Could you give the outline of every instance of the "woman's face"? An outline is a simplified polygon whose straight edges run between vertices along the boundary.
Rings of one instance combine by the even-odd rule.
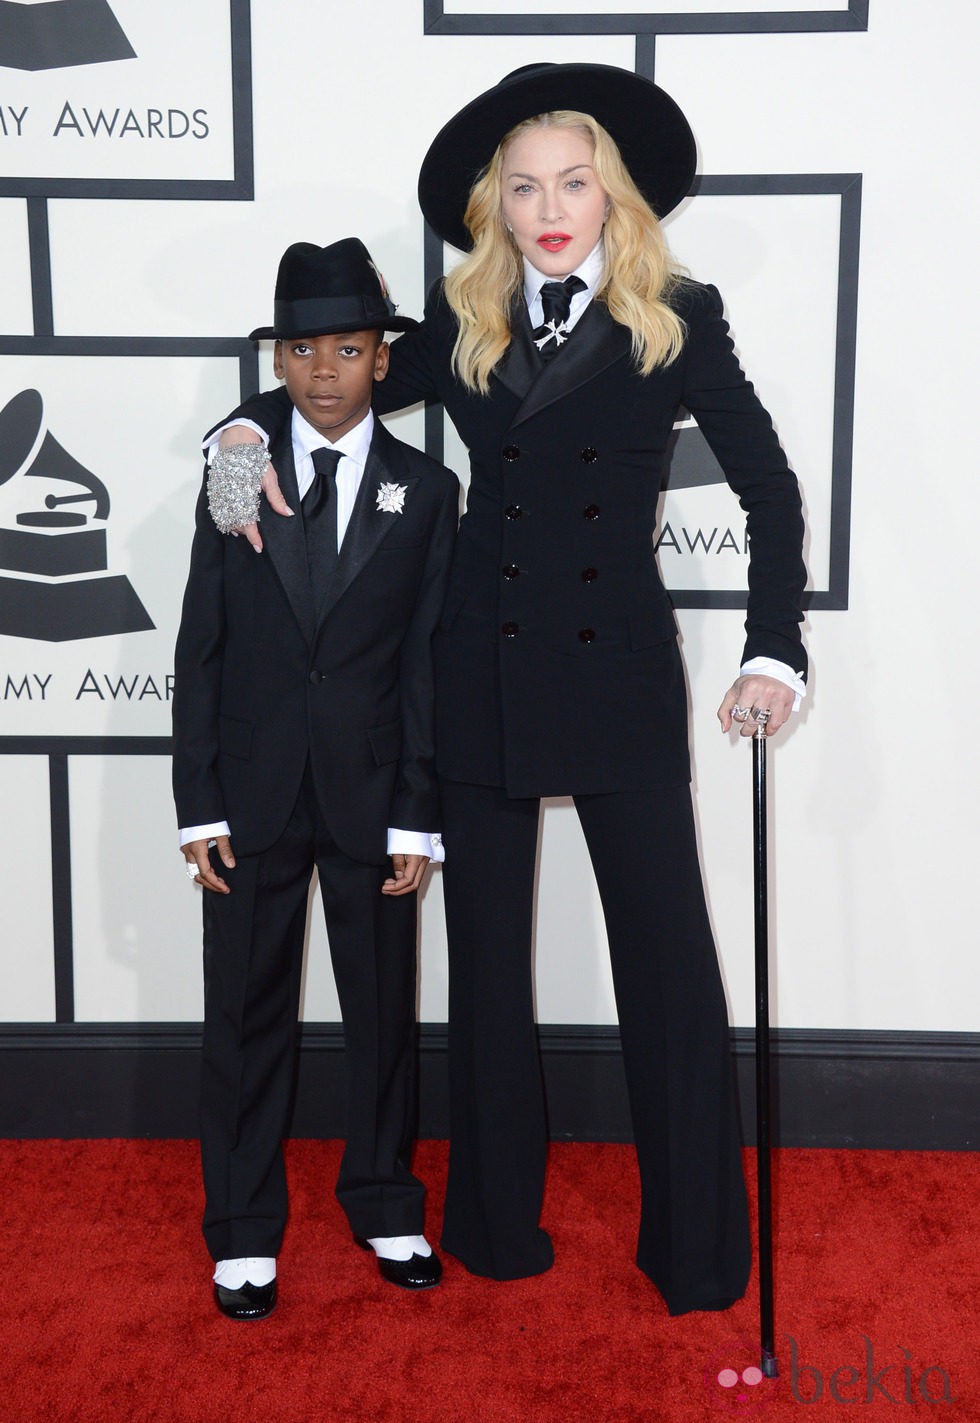
[[[509,143],[503,155],[501,184],[502,214],[521,253],[541,272],[551,278],[567,276],[579,266],[598,241],[608,210],[608,198],[594,174],[592,143],[578,130],[554,127],[539,127],[524,132]]]

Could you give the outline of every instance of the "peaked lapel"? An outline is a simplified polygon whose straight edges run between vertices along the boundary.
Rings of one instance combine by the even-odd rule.
[[[340,549],[334,577],[318,614],[317,623],[321,624],[353,581],[362,570],[393,526],[403,515],[392,510],[386,511],[377,508],[380,484],[394,484],[405,488],[404,498],[407,505],[419,477],[411,473],[397,443],[377,418],[371,445],[352,513]]]
[[[519,297],[520,311],[515,310],[512,316],[512,343],[495,374],[510,389],[524,398],[511,423],[512,427],[523,422],[584,384],[616,361],[630,354],[631,338],[628,329],[613,320],[604,303],[593,300],[575,326],[566,346],[549,362],[542,362],[533,341],[525,301]]]
[[[261,522],[261,531],[267,555],[272,562],[302,633],[308,643],[312,643],[315,630],[315,619],[312,590],[307,562],[306,543],[293,455],[291,417],[286,426],[270,447],[270,456],[277,472],[282,493],[294,514],[292,518],[284,517],[267,510]]]
[[[511,342],[494,371],[494,375],[513,393],[522,398],[526,395],[532,384],[545,369],[545,364],[534,342],[527,305],[523,295],[518,293],[512,304],[510,325],[511,331]]]

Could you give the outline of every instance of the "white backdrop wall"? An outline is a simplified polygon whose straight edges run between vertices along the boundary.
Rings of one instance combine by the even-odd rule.
[[[229,28],[245,38],[249,7],[226,0],[114,0],[112,9],[137,58],[33,70],[15,65],[0,35],[0,410],[25,389],[39,390],[45,413],[29,455],[0,447],[0,743],[0,858],[5,883],[0,965],[0,1020],[55,1021],[55,903],[69,894],[75,1019],[82,1022],[192,1021],[201,1018],[199,891],[188,887],[177,848],[164,755],[83,753],[66,742],[71,861],[53,885],[46,738],[167,737],[172,654],[199,480],[198,435],[238,397],[238,346],[218,347],[270,318],[277,260],[288,242],[363,236],[405,312],[420,313],[424,293],[423,236],[414,183],[429,138],[458,107],[512,69],[535,60],[591,60],[633,68],[639,56],[692,119],[703,175],[862,175],[851,504],[837,542],[850,540],[848,607],[814,607],[805,630],[814,668],[804,712],[772,748],[775,1018],[784,1027],[965,1031],[977,1028],[972,888],[977,856],[976,460],[968,417],[976,401],[976,55],[980,16],[970,0],[873,0],[866,31],[654,34],[657,3],[635,4],[636,33],[592,33],[600,8],[571,1],[427,7],[501,33],[425,33],[423,0],[379,0],[358,6],[253,0],[250,77],[238,54],[239,98],[251,96],[255,195],[188,190],[186,180],[233,186]],[[720,285],[741,352],[800,475],[812,523],[808,552],[813,589],[828,590],[841,191],[722,192],[709,183],[668,222],[672,248],[695,276]],[[696,799],[710,904],[735,1024],[753,1018],[749,747],[721,736],[713,713],[737,666],[743,614],[677,597],[691,695]],[[615,1022],[600,908],[573,808],[553,801],[543,817],[536,978],[540,1022],[602,1024]],[[59,579],[81,616],[81,635],[34,637],[10,609],[58,579],[22,568],[8,534],[57,487],[28,473],[47,432],[110,492],[106,532],[106,564]],[[681,591],[744,587],[736,501],[716,486],[669,493],[664,514],[674,538],[659,551],[666,578]],[[422,900],[420,1017],[445,1019],[446,967],[440,876],[433,873]],[[121,634],[85,635],[92,584],[126,578],[153,626]],[[313,911],[304,1000],[308,1021],[339,1018],[318,909]],[[194,115],[208,135],[151,133],[147,109]],[[711,554],[691,555],[684,533],[719,530]],[[91,132],[90,114],[120,105],[116,133]],[[421,411],[392,421],[402,438],[423,442]],[[507,34],[514,11],[554,33]],[[714,6],[690,0],[688,11],[707,31]],[[447,431],[446,459],[466,474],[459,442]],[[268,350],[261,352],[261,384],[272,381]],[[726,14],[774,9],[727,3]],[[120,181],[95,193],[88,178]]]

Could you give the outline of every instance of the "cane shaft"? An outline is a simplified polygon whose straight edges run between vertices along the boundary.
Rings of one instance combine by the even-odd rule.
[[[774,1347],[773,1262],[772,1220],[770,1048],[769,1003],[768,878],[766,731],[761,726],[753,739],[753,816],[756,1022],[755,1046],[756,1084],[758,1216],[760,1298],[761,1367],[766,1377],[776,1377],[777,1369]]]

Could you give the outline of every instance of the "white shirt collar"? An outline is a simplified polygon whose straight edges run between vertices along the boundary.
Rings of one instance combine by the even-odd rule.
[[[374,430],[374,413],[369,409],[363,420],[335,442],[330,441],[308,423],[294,406],[291,430],[295,456],[308,455],[318,448],[328,448],[338,450],[343,455],[353,460],[362,470],[366,464]]]
[[[573,272],[565,275],[576,275],[585,282],[588,289],[587,293],[580,293],[576,296],[590,301],[602,279],[605,267],[604,248],[602,237],[579,266]],[[555,279],[541,272],[524,256],[524,295],[529,309],[538,297],[544,282]]]

